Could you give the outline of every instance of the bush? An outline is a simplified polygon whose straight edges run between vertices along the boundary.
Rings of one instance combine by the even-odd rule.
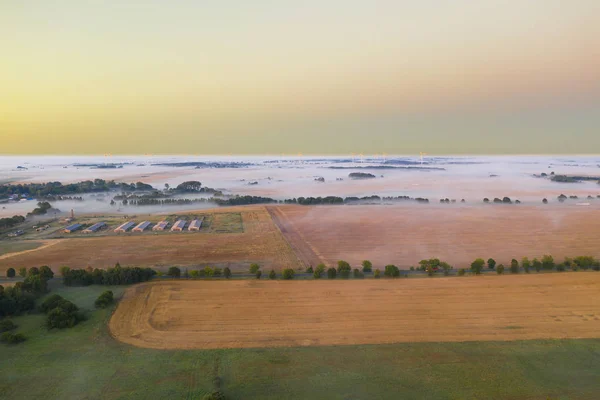
[[[200,274],[201,273],[197,270],[192,270],[190,273],[190,277],[193,279],[195,279],[199,278]]]
[[[485,261],[483,259],[479,258],[476,259],[476,260],[471,263],[471,268],[472,272],[478,275],[480,274],[482,270],[484,265],[485,265]]]
[[[229,279],[232,275],[231,271],[229,267],[225,267],[223,270],[223,276],[227,279]]]
[[[255,274],[256,279],[261,279],[262,273],[262,271],[258,270],[257,270]]]
[[[489,270],[490,269],[494,269],[496,265],[496,261],[494,259],[490,258],[489,258],[487,262]]]
[[[206,394],[202,397],[202,400],[225,400],[225,397],[223,393],[219,390]]]
[[[313,273],[313,277],[316,279],[320,279],[325,272],[326,268],[326,266],[322,263],[320,263],[316,268]]]
[[[372,270],[372,265],[371,261],[367,260],[364,260],[362,263],[362,272],[364,273],[371,272]]]
[[[42,313],[47,313],[51,310],[57,307],[61,301],[65,300],[63,297],[57,294],[53,294],[48,297],[40,304],[39,309]]]
[[[397,277],[401,274],[397,266],[389,264],[391,265],[386,265],[384,271],[384,275],[387,277]]]
[[[108,290],[110,291],[105,291],[96,299],[95,303],[95,307],[98,308],[105,308],[111,304],[112,304],[114,300],[114,296],[112,291]]]
[[[64,300],[59,301],[55,308],[54,308],[48,312],[47,320],[46,324],[48,329],[58,328],[57,329],[71,328],[84,319],[82,314],[78,312],[78,307],[72,302],[62,299]]]
[[[353,277],[357,279],[361,279],[364,278],[364,273],[362,272],[357,268],[353,270]]]
[[[327,269],[327,275],[328,279],[335,279],[337,274],[337,272],[335,268],[332,267]]]
[[[294,274],[295,274],[294,270],[290,268],[286,268],[288,269],[284,269],[282,273],[282,278],[285,280],[290,280],[294,278]]]
[[[504,273],[504,270],[505,268],[503,264],[501,264],[497,266],[496,271],[498,275],[500,275]]]
[[[566,267],[564,263],[559,263],[558,265],[557,263],[556,270],[559,272],[564,272],[566,269]]]
[[[374,273],[374,278],[379,279],[380,277],[381,272],[380,271],[379,269],[376,269]]]
[[[415,269],[414,265],[413,267],[412,265],[410,268],[410,271],[414,271]]]
[[[259,269],[260,269],[260,265],[256,263],[252,263],[251,265],[250,263],[249,272],[252,274],[256,274]]]
[[[269,279],[273,280],[276,279],[276,274],[274,270],[271,270],[269,274]]]
[[[466,274],[466,270],[464,268],[460,268],[458,271],[458,276],[464,276]]]
[[[9,332],[4,332],[0,337],[0,342],[2,342],[10,344],[17,344],[25,341],[26,337],[21,333],[13,334]]]
[[[314,271],[312,265],[308,267],[305,272],[308,273],[312,273],[310,274],[314,273]]]
[[[181,275],[181,271],[178,267],[174,267],[174,266],[168,269],[167,275],[171,277],[175,277],[179,278]]]
[[[6,274],[7,278],[14,278],[16,276],[16,272],[14,268],[8,268]]]
[[[519,265],[517,260],[516,259],[512,259],[511,261],[510,272],[513,274],[518,274],[519,272]]]
[[[1,333],[16,329],[17,327],[18,326],[14,324],[12,320],[6,319],[2,319],[4,320],[0,320],[0,333]]]

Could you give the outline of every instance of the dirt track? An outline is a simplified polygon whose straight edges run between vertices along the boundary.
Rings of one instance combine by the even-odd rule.
[[[110,321],[110,330],[117,339],[136,346],[164,349],[279,347],[295,346],[367,344],[407,342],[468,341],[495,341],[552,338],[600,338],[600,272],[570,272],[566,273],[452,278],[336,281],[184,281],[149,283],[129,288]]]

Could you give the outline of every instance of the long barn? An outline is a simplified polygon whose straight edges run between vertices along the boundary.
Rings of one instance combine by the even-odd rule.
[[[184,220],[178,220],[173,226],[171,229],[171,231],[183,231],[186,225],[186,221]]]
[[[188,228],[189,231],[199,231],[202,225],[203,219],[204,218],[199,218],[201,219],[196,219],[191,222]]]
[[[168,221],[164,220],[159,222],[151,229],[154,231],[164,231],[168,226]]]
[[[144,221],[140,223],[131,231],[136,232],[142,232],[148,228],[150,224],[150,221]]]
[[[124,223],[115,229],[114,232],[119,233],[119,232],[123,233],[126,232],[130,229],[135,225],[135,223],[134,221],[130,221]]]
[[[105,226],[106,226],[106,223],[104,222],[99,222],[83,230],[83,233],[94,233],[96,232]]]
[[[78,223],[77,223],[66,227],[64,230],[65,233],[71,233],[76,231],[82,228],[82,225]]]

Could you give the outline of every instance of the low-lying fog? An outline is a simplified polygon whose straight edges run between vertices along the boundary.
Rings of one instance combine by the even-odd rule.
[[[441,198],[457,199],[479,204],[485,196],[489,198],[508,196],[526,203],[538,204],[545,197],[554,202],[559,194],[577,195],[583,202],[589,194],[595,198],[600,192],[600,186],[594,180],[578,183],[557,183],[544,178],[533,177],[534,174],[551,173],[584,176],[600,176],[600,156],[450,156],[442,157],[380,156],[314,157],[283,156],[241,157],[224,156],[218,157],[173,156],[18,157],[8,156],[0,157],[0,183],[13,182],[39,182],[58,181],[66,183],[98,178],[130,183],[140,181],[162,190],[166,183],[172,187],[186,180],[198,180],[205,186],[221,190],[226,194],[243,194],[271,197],[278,200],[297,197],[313,197],[333,195],[343,197],[368,195],[426,197],[434,205]],[[208,207],[213,205],[204,203],[177,205],[133,207],[110,206],[110,200],[116,192],[103,196],[84,195],[85,201],[57,201],[52,205],[63,211],[108,213],[106,212],[167,212]],[[35,207],[35,201],[25,201],[17,203],[0,204],[0,216],[28,213]],[[376,178],[353,180],[347,176],[352,172],[372,173]]]

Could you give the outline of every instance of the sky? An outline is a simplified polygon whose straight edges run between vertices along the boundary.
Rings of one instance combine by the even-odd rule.
[[[535,154],[600,153],[600,0],[478,0],[360,1],[352,0],[254,1],[226,0],[180,1],[0,0],[0,154],[346,154],[353,153],[377,154]]]

